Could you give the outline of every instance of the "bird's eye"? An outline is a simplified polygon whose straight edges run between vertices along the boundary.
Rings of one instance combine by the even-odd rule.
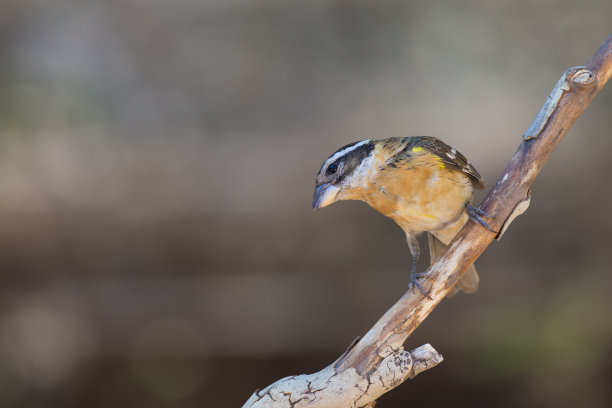
[[[333,174],[337,172],[338,166],[334,163],[333,163],[328,166],[327,171],[328,174]]]

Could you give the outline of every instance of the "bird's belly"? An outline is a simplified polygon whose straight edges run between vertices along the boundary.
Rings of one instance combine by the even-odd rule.
[[[385,190],[384,194],[378,194],[374,197],[370,197],[366,202],[383,214],[391,218],[406,232],[410,231],[415,233],[438,230],[457,220],[463,213],[465,204],[472,201],[472,185],[459,178],[456,182],[440,184],[433,186],[422,185],[414,189],[414,184],[409,187],[399,188],[394,191],[390,189]]]
[[[448,208],[442,210],[436,206],[421,206],[408,205],[404,206],[400,206],[389,216],[405,231],[419,232],[428,231],[434,231],[442,228],[451,222],[455,221],[461,214],[462,207]]]

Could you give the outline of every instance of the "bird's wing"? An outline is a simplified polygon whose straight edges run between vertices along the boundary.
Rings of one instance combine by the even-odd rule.
[[[406,148],[407,152],[415,147],[422,147],[438,157],[445,167],[465,173],[470,179],[476,189],[484,189],[484,183],[482,177],[465,156],[458,151],[437,138],[425,136],[420,137],[411,137]]]

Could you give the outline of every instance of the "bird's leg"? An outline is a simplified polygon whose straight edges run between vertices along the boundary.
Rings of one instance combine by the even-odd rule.
[[[420,247],[417,239],[415,234],[411,233],[406,234],[408,246],[412,256],[411,279],[411,283],[419,289],[425,296],[430,297],[428,293],[424,289],[418,281],[418,278],[424,275],[416,273],[417,262],[420,255]]]
[[[492,232],[497,233],[492,227],[481,217],[490,218],[492,217],[479,208],[475,207],[468,203],[465,204],[466,211],[470,219],[486,228]]]

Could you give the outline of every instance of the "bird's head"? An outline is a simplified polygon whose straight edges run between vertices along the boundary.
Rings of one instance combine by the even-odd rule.
[[[368,174],[371,166],[369,164],[374,146],[373,140],[365,140],[347,145],[341,148],[331,155],[323,164],[317,175],[313,200],[313,209],[316,210],[324,207],[344,198],[347,198],[348,192],[361,187],[367,183]]]

